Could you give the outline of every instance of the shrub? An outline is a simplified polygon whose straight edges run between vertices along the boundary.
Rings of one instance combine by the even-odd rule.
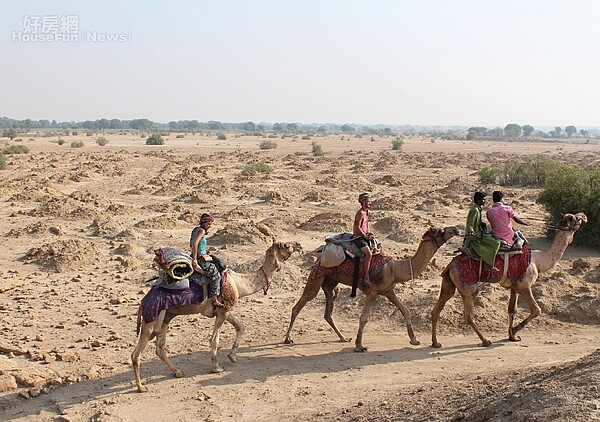
[[[58,139],[57,143],[59,144],[57,145],[63,145],[65,142],[66,141],[62,139]]]
[[[104,146],[108,144],[109,142],[106,138],[102,137],[100,137],[96,139],[96,143],[100,146]]]
[[[323,156],[324,154],[324,153],[320,144],[313,142],[312,145],[312,152],[314,156]]]
[[[223,133],[218,133],[217,135],[217,139],[220,140],[226,140],[227,138],[225,134]]]
[[[243,168],[242,173],[244,175],[253,175],[259,173],[263,173],[267,174],[272,172],[273,171],[273,167],[266,163],[262,161],[261,161],[253,163],[249,164],[248,164]]]
[[[142,139],[143,139],[147,138],[147,134],[143,133],[140,135]]]
[[[24,154],[29,152],[29,148],[27,146],[23,145],[9,145],[8,147],[4,148],[3,153],[6,154]]]
[[[72,141],[71,143],[71,147],[74,148],[80,148],[84,146],[85,145],[83,141]]]
[[[175,136],[177,137],[176,138],[180,139],[185,137],[184,136],[183,134],[179,134]]]
[[[265,150],[270,149],[274,149],[278,146],[276,142],[272,140],[264,140],[260,142],[259,147],[260,149]]]
[[[549,172],[556,168],[559,164],[551,159],[542,155],[531,158],[527,158],[523,160],[512,161],[507,163],[502,170],[500,178],[500,184],[505,185],[543,185]]]
[[[481,183],[484,184],[495,184],[500,171],[498,169],[490,167],[485,167],[479,170],[479,178]]]
[[[309,140],[312,138],[308,135],[304,135],[303,137],[302,135],[302,140]]]
[[[580,230],[575,237],[575,242],[595,247],[600,246],[600,169],[588,170],[564,164],[558,164],[548,172],[544,188],[537,201],[545,206],[552,218],[551,223],[556,223],[566,213],[574,213],[582,211],[588,216],[588,222],[584,230]]]
[[[5,169],[7,165],[6,164],[6,157],[2,154],[0,154],[0,170],[1,170]]]
[[[160,134],[159,133],[155,133],[146,139],[146,145],[164,145],[164,140]]]
[[[400,137],[396,137],[392,142],[392,150],[401,150],[404,143],[403,139]]]

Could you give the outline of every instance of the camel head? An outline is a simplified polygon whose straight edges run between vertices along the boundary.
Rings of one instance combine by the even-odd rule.
[[[422,237],[422,241],[434,241],[438,248],[450,239],[455,236],[461,235],[458,228],[454,226],[440,228],[432,226]]]
[[[583,223],[587,223],[587,217],[582,211],[574,215],[572,214],[564,214],[561,220],[557,225],[556,228],[561,231],[566,231],[575,232],[580,228]]]
[[[278,242],[273,239],[272,245],[267,249],[266,253],[266,257],[274,259],[277,263],[277,271],[279,271],[281,263],[285,262],[294,252],[298,252],[301,254],[303,251],[302,247],[299,242]]]

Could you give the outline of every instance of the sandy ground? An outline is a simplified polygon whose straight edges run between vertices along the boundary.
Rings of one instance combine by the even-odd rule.
[[[391,151],[391,138],[350,138],[340,135],[310,140],[276,139],[278,149],[259,150],[260,138],[232,137],[225,141],[191,135],[178,139],[171,135],[164,146],[147,146],[135,135],[108,135],[109,144],[101,148],[86,136],[84,148],[70,148],[71,136],[62,147],[46,137],[24,142],[32,152],[10,157],[0,185],[0,260],[0,420],[39,421],[222,421],[303,420],[342,421],[411,420],[600,420],[600,394],[598,390],[600,257],[597,250],[571,246],[554,268],[540,276],[533,290],[544,314],[525,328],[519,344],[506,341],[507,291],[495,285],[485,286],[478,300],[477,321],[493,343],[489,348],[478,347],[478,338],[462,320],[462,303],[458,295],[449,301],[441,317],[438,336],[444,348],[432,349],[430,313],[439,293],[440,273],[462,240],[456,237],[440,248],[425,271],[416,280],[396,286],[396,293],[411,311],[420,346],[410,346],[401,315],[385,299],[378,299],[362,340],[370,351],[355,354],[352,343],[341,343],[323,318],[324,300],[322,293],[301,311],[292,333],[294,345],[282,345],[293,305],[299,297],[315,256],[313,252],[328,234],[350,231],[360,191],[372,192],[372,228],[388,253],[397,258],[411,257],[428,226],[457,226],[462,229],[472,193],[482,188],[490,192],[500,187],[479,185],[476,171],[484,165],[499,165],[520,155],[543,153],[571,163],[597,162],[600,145],[577,143],[432,141],[428,138],[406,138],[402,151]],[[256,294],[242,299],[236,310],[247,326],[235,365],[227,360],[226,352],[233,342],[234,328],[224,325],[219,360],[226,370],[223,374],[210,374],[209,338],[213,321],[198,315],[178,317],[172,322],[168,340],[169,355],[186,377],[174,378],[149,345],[143,356],[142,377],[150,391],[142,395],[136,391],[129,357],[137,341],[134,330],[136,310],[155,273],[152,250],[163,245],[186,249],[190,232],[204,211],[217,217],[208,245],[239,273],[258,271],[273,234],[277,240],[301,242],[306,254],[292,257],[276,275],[269,295]],[[534,248],[545,249],[550,243],[543,237],[545,212],[535,201],[539,188],[504,188],[506,201],[533,224],[525,230]],[[355,337],[364,297],[349,298],[350,288],[342,288],[333,316],[345,336]],[[263,160],[275,169],[271,174],[243,175],[244,166]],[[320,143],[326,155],[312,156],[311,141]],[[528,315],[525,305],[519,304],[519,318]]]

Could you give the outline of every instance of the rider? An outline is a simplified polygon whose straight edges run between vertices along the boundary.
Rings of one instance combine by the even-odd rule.
[[[363,255],[362,267],[365,275],[364,282],[364,287],[370,287],[371,283],[369,273],[371,259],[373,255],[368,241],[373,240],[374,236],[369,230],[369,222],[368,218],[369,214],[370,196],[368,193],[361,193],[358,198],[358,202],[361,204],[361,208],[357,212],[355,216],[353,228],[353,233],[356,238],[353,241],[360,249]]]
[[[492,197],[494,202],[491,208],[486,211],[486,216],[491,226],[491,234],[502,241],[506,242],[508,246],[513,246],[513,242],[515,238],[515,232],[513,229],[511,219],[518,223],[529,227],[529,223],[522,220],[516,215],[512,207],[504,204],[501,202],[504,196],[504,194],[500,191],[494,191]]]
[[[485,225],[482,221],[482,207],[485,203],[486,193],[482,192],[475,192],[473,199],[473,204],[470,209],[467,218],[465,230],[466,234],[465,238],[465,242],[468,248],[479,255],[484,262],[493,270],[497,270],[494,266],[495,258],[500,246],[500,242],[490,235],[485,232]]]
[[[209,291],[212,301],[213,306],[218,307],[224,307],[224,304],[219,301],[221,276],[216,266],[212,261],[211,256],[207,254],[207,243],[206,236],[214,221],[214,217],[209,214],[203,213],[200,219],[199,226],[193,230],[190,241],[192,252],[192,266],[195,271],[206,276],[210,280]]]

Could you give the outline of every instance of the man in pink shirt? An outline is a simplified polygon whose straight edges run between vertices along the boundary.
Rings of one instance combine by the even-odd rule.
[[[510,246],[512,246],[515,233],[513,229],[511,220],[514,220],[516,223],[528,226],[529,224],[518,217],[515,213],[511,206],[506,205],[501,202],[504,195],[499,191],[494,191],[492,197],[494,202],[491,208],[486,211],[486,216],[491,226],[491,234],[497,238],[505,241]]]

